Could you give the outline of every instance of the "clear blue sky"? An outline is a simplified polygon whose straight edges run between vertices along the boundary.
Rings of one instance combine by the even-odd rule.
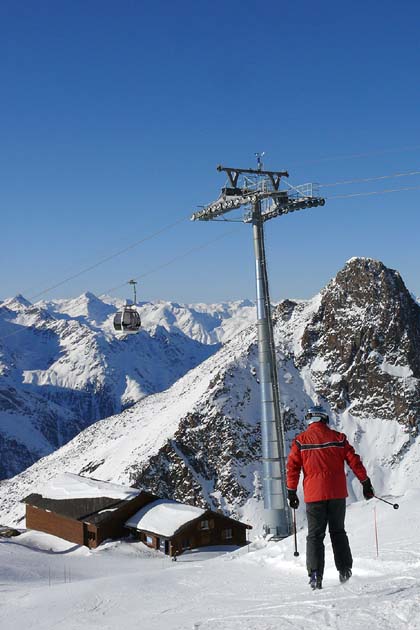
[[[0,203],[2,222],[2,298],[21,292],[28,298],[184,216],[215,198],[224,182],[215,165],[253,166],[255,151],[266,151],[265,168],[287,168],[293,184],[307,181],[330,182],[420,169],[419,4],[413,0],[397,3],[386,0],[367,2],[308,1],[173,1],[44,0],[3,0],[0,4]],[[266,227],[272,298],[312,296],[354,255],[377,257],[401,272],[410,290],[420,296],[420,195],[420,191],[327,201],[326,206],[271,221]],[[138,247],[51,291],[45,297],[69,297],[88,290],[98,294],[144,273],[140,297],[186,302],[254,298],[254,287],[251,228],[240,224],[184,222]],[[327,195],[420,185],[419,176],[325,189]],[[227,236],[159,270],[160,265],[227,232]]]

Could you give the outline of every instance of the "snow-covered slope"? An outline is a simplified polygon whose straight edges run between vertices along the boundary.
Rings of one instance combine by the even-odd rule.
[[[0,625],[3,630],[53,630],[89,630],[99,628],[123,628],[127,630],[247,630],[309,629],[354,630],[417,630],[420,626],[420,570],[418,540],[418,524],[420,517],[420,493],[412,491],[398,500],[401,508],[397,511],[373,501],[352,504],[348,510],[346,528],[349,534],[354,561],[353,576],[347,584],[340,585],[334,565],[328,535],[326,541],[326,567],[323,590],[313,592],[309,589],[305,566],[305,528],[298,531],[299,558],[294,558],[292,537],[276,544],[257,540],[248,547],[228,553],[226,548],[196,551],[182,556],[174,563],[158,552],[149,551],[142,543],[110,543],[92,551],[44,534],[28,532],[13,540],[0,542],[0,578],[1,588]],[[375,543],[375,517],[378,531],[378,556]]]
[[[58,469],[89,474],[104,480],[112,480],[121,484],[133,483],[141,467],[153,462],[152,457],[162,457],[162,447],[169,459],[176,459],[176,469],[182,468],[185,479],[184,489],[180,488],[176,497],[193,500],[200,497],[204,484],[199,483],[200,474],[191,465],[174,438],[185,422],[187,431],[198,437],[212,433],[219,425],[219,434],[213,447],[215,459],[226,455],[226,449],[233,444],[233,431],[243,441],[246,452],[252,452],[251,462],[256,459],[259,448],[259,433],[257,428],[258,408],[258,390],[255,376],[250,372],[246,357],[241,357],[246,333],[242,333],[219,352],[180,379],[170,388],[160,393],[146,397],[130,408],[119,414],[95,423],[62,448],[37,462],[30,468],[14,478],[0,483],[0,493],[4,498],[14,513],[14,518],[20,518],[23,508],[17,502],[33,484],[36,474],[39,482],[51,478]],[[226,368],[231,369],[232,383],[242,371],[244,382],[248,381],[254,390],[253,395],[246,393],[246,408],[244,412],[250,424],[245,423],[241,418],[228,418],[224,415],[230,404],[228,399],[224,400],[220,394],[220,386],[226,375]],[[221,476],[236,483],[236,469],[231,471],[229,454],[226,458],[226,471],[220,471]],[[165,471],[163,467],[155,482],[161,484],[162,492],[165,482]],[[202,465],[211,466],[211,460],[206,461],[203,453]],[[213,414],[207,416],[211,404],[214,408]],[[215,480],[209,479],[209,491]],[[243,394],[242,387],[238,392],[238,397]],[[206,424],[200,423],[205,416]],[[229,439],[229,443],[224,443],[223,439]]]
[[[141,307],[146,314],[143,328],[138,335],[117,339],[112,330],[112,319],[117,307],[105,303],[89,293],[72,300],[32,305],[21,296],[0,303],[0,479],[14,475],[41,457],[53,451],[98,419],[111,415],[152,393],[166,389],[189,370],[217,351],[219,344],[213,330],[216,321],[223,322],[213,314],[207,337],[215,337],[211,344],[193,338],[193,310],[186,325],[188,308],[183,309],[181,318],[185,325],[177,325],[175,315],[171,318],[171,307],[149,305]],[[239,305],[232,305],[232,313],[238,313]],[[200,313],[200,327],[205,319],[205,313]],[[228,310],[221,307],[225,318],[229,316]],[[197,337],[205,338],[201,328]],[[178,307],[173,307],[174,313],[178,313]]]
[[[304,410],[316,401],[331,409],[332,425],[345,432],[361,454],[377,489],[384,492],[401,492],[418,485],[420,458],[418,430],[419,402],[420,308],[412,299],[397,273],[370,259],[353,259],[319,295],[307,302],[284,301],[275,310],[275,332],[278,355],[279,374],[288,441],[303,427]],[[149,489],[158,495],[221,509],[240,518],[250,518],[257,527],[260,520],[260,416],[255,326],[236,335],[215,354],[189,372],[166,391],[147,397],[122,413],[98,422],[84,431],[68,444],[12,480],[0,484],[0,520],[12,523],[22,518],[23,509],[18,500],[36,489],[37,484],[52,477],[60,470],[93,475],[98,478]],[[360,486],[349,476],[351,498],[360,497]]]

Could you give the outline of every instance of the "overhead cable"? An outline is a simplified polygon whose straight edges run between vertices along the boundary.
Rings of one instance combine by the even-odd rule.
[[[236,228],[220,234],[215,238],[209,240],[201,244],[189,249],[166,262],[152,269],[133,278],[133,280],[138,280],[154,273],[166,267],[196,251],[198,251],[236,232]],[[23,326],[12,333],[0,337],[0,341],[3,341],[18,334],[24,333],[27,329]],[[127,282],[107,290],[100,295],[105,295],[127,286]]]
[[[154,238],[188,219],[190,216],[184,216],[176,221],[165,226],[153,233],[111,254],[52,285],[30,296],[28,300],[33,301],[55,289],[89,272],[140,245],[145,242]],[[350,185],[372,181],[377,181],[385,179],[418,175],[420,174],[420,170],[412,170],[412,171],[374,177],[345,180],[319,185],[324,188],[345,185]],[[383,153],[413,150],[420,147],[420,145],[415,145],[411,147],[405,147],[398,149],[390,149],[368,153],[345,156],[339,156],[336,158],[323,158],[317,161],[335,159],[349,159],[353,157],[361,157],[370,155]],[[419,187],[407,187],[398,189],[385,191],[376,191],[372,192],[330,196],[329,199],[336,198],[343,198],[357,196],[366,196],[378,194],[384,194],[388,192],[397,192],[407,190],[415,190]]]
[[[156,267],[155,267],[148,271],[136,276],[134,276],[133,280],[139,280],[156,272],[191,254],[204,248],[236,232],[236,230],[229,230],[214,238],[194,247],[189,249],[182,253]],[[127,282],[106,290],[100,295],[107,295],[108,293],[112,293],[122,288],[126,287]]]
[[[341,155],[326,157],[324,157],[297,163],[292,163],[291,166],[296,166],[309,164],[313,164],[330,161],[335,161],[351,159],[357,159],[367,157],[383,155],[391,153],[400,153],[419,150],[420,149],[420,145],[411,145],[413,146],[408,146],[396,148],[381,149],[373,150],[371,151],[345,155]]]
[[[405,187],[394,189],[388,189],[377,191],[364,192],[344,194],[342,195],[333,195],[326,198],[331,199],[346,198],[364,196],[370,196],[383,194],[400,192],[412,190],[419,190],[420,186],[414,186],[410,187]]]
[[[121,255],[145,242],[154,238],[164,232],[170,229],[189,218],[184,216],[180,219],[163,227],[155,232],[137,241],[89,266],[53,285],[30,297],[29,300],[32,301],[37,298],[70,281],[77,278],[107,262]]]
[[[319,186],[324,188],[329,187],[333,187],[341,185],[348,185],[373,181],[376,181],[401,177],[410,176],[420,175],[420,170],[413,170],[415,171],[404,172],[400,172],[392,174],[372,177],[364,178],[357,178],[349,180],[343,180],[331,183],[319,184]]]

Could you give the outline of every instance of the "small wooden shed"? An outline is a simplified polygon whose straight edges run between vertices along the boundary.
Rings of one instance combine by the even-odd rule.
[[[53,479],[43,487],[40,494],[31,494],[22,500],[26,505],[26,524],[27,528],[45,532],[93,549],[105,540],[118,538],[126,534],[125,521],[148,503],[155,501],[157,496],[144,491],[69,473],[65,473]]]
[[[228,517],[216,511],[201,508],[166,499],[159,499],[149,503],[143,507],[126,521],[126,527],[132,530],[142,542],[151,548],[159,550],[170,556],[178,555],[188,549],[218,545],[234,545],[241,546],[247,544],[247,529],[251,529],[251,526]]]

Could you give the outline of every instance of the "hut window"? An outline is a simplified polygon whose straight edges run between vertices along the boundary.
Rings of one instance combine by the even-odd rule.
[[[153,538],[150,536],[146,536],[146,544],[149,545],[153,545]]]
[[[190,543],[189,539],[185,539],[183,540],[182,541],[182,549],[187,549],[189,547]]]
[[[223,530],[223,537],[225,540],[229,540],[233,538],[232,529],[233,528],[228,528]]]
[[[205,519],[200,522],[200,529],[205,530],[209,529],[209,521],[206,519]]]

